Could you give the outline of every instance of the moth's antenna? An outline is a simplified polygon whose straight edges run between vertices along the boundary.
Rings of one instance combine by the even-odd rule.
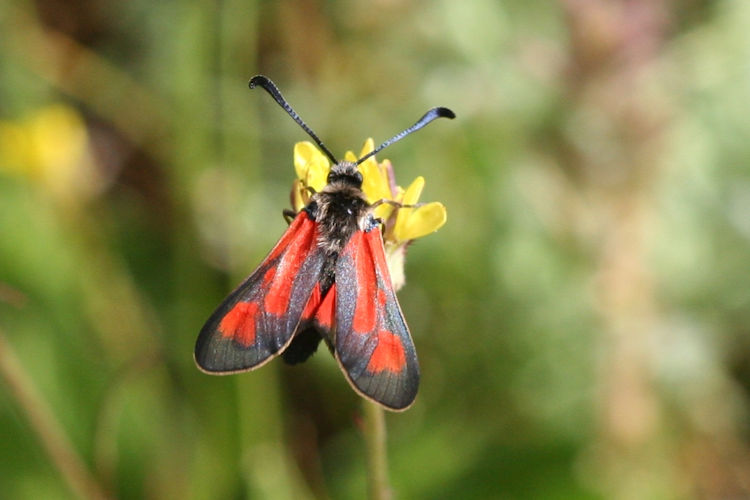
[[[275,84],[268,78],[262,75],[255,75],[249,82],[250,89],[254,89],[258,85],[267,91],[274,99],[316,143],[323,151],[326,155],[334,164],[338,164],[338,160],[334,156],[317,136],[305,123],[286,101]]]
[[[442,117],[451,119],[455,118],[454,112],[447,108],[443,107],[438,107],[431,109],[420,118],[415,124],[386,141],[373,150],[356,161],[357,166],[367,159],[391,144],[403,138],[411,133],[420,129],[434,120]]]

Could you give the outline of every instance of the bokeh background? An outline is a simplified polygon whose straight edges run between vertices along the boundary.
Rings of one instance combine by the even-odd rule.
[[[425,175],[424,201],[442,201],[448,208],[447,226],[411,246],[400,299],[420,356],[423,375],[418,401],[407,413],[387,415],[391,482],[397,498],[556,498],[673,499],[750,497],[750,37],[750,2],[739,0],[238,1],[5,0],[0,7],[0,498],[131,498],[361,498],[367,492],[361,403],[324,349],[305,365],[291,368],[276,361],[253,373],[230,377],[204,376],[193,365],[192,350],[199,328],[221,299],[259,262],[282,232],[293,173],[292,147],[306,136],[264,92],[246,89],[251,75],[266,73],[336,155],[388,138],[435,105],[450,106],[459,118],[436,122],[377,156],[392,159],[400,185]]]

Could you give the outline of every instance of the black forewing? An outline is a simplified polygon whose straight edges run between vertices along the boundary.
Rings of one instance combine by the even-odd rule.
[[[299,324],[302,313],[315,285],[319,281],[324,255],[317,245],[317,223],[303,210],[295,218],[280,240],[256,270],[225,299],[210,317],[200,332],[195,349],[195,360],[201,370],[212,373],[229,373],[248,370],[258,367],[285,349],[292,339]]]
[[[335,348],[336,356],[348,379],[357,392],[392,410],[403,410],[411,404],[416,396],[420,377],[415,348],[392,286],[386,263],[382,239],[378,227],[368,232],[358,231],[352,236],[339,257],[336,267],[336,299]]]

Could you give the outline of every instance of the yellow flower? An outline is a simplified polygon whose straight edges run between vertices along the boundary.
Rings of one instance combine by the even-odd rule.
[[[383,221],[383,235],[387,259],[393,285],[396,290],[402,287],[405,281],[403,270],[406,247],[414,240],[438,230],[447,220],[446,208],[440,202],[418,203],[425,181],[423,177],[417,177],[406,190],[396,184],[392,165],[389,159],[379,163],[373,155],[358,166],[363,177],[362,190],[368,203],[373,204],[380,202],[374,210],[374,216]],[[313,193],[322,190],[327,181],[327,177],[331,167],[328,158],[309,141],[296,143],[294,150],[294,164],[297,177],[292,185],[291,200],[293,208],[298,211],[308,204]],[[364,143],[359,158],[374,150],[374,141],[369,137]],[[349,150],[345,155],[345,161],[356,162],[358,158]]]
[[[412,183],[405,192],[401,201],[402,205],[408,205],[399,209],[396,216],[396,221],[393,231],[394,240],[401,242],[406,242],[419,238],[437,230],[445,224],[447,217],[445,207],[440,202],[433,202],[417,205],[418,200],[424,186],[424,178],[419,176]]]
[[[312,193],[308,188],[312,188],[314,193],[323,189],[327,182],[327,177],[330,170],[330,163],[327,157],[323,154],[309,141],[295,143],[294,152],[294,164],[297,177],[294,182],[291,194],[291,201],[293,209],[298,212],[309,203]]]
[[[325,186],[327,182],[327,177],[330,170],[330,164],[328,158],[324,155],[310,142],[304,141],[296,144],[294,150],[294,159],[295,169],[297,176],[305,185],[313,188],[316,192],[322,190]]]
[[[97,193],[102,187],[104,180],[96,166],[90,150],[90,140],[84,119],[73,108],[60,104],[55,104],[37,110],[26,118],[19,121],[0,121],[0,171],[25,178],[42,188],[47,193],[59,201],[80,201]]]

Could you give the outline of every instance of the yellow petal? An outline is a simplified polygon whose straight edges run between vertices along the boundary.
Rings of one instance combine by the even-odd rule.
[[[393,199],[399,203],[403,203],[403,198],[405,193],[404,189],[400,186],[396,186],[396,191],[394,194]]]
[[[358,167],[363,176],[362,189],[369,203],[373,203],[382,199],[392,199],[392,195],[387,177],[383,173],[376,162],[365,161]]]
[[[312,187],[317,192],[323,190],[327,183],[328,174],[330,171],[330,165],[327,159],[323,162],[317,162],[311,165],[311,167],[308,171],[308,177],[307,175],[306,185]]]
[[[294,158],[295,170],[298,178],[304,182],[306,186],[312,187],[317,191],[321,191],[326,184],[328,173],[330,170],[330,163],[327,157],[320,152],[311,142],[306,141],[295,143],[294,152]]]
[[[417,203],[423,189],[425,181],[423,177],[419,176],[411,183],[405,191],[399,187],[398,190],[399,192],[396,198],[398,202],[404,205],[413,205]],[[405,241],[398,235],[403,232],[403,228],[407,221],[414,211],[414,208],[408,207],[398,209],[394,230],[394,234],[399,241]]]
[[[375,149],[374,142],[372,138],[368,138],[364,143],[364,144],[361,150],[359,157],[360,158],[371,152]],[[369,157],[371,158],[365,161],[368,161],[372,159],[374,163],[374,157]]]
[[[357,156],[351,151],[347,151],[343,160],[355,163],[359,160],[357,159],[374,150],[374,143],[372,138],[368,138],[365,142],[362,148],[359,156]],[[364,163],[376,164],[374,157],[370,157]]]
[[[374,217],[378,218],[384,221],[388,219],[392,213],[394,211],[395,207],[389,204],[384,203],[375,208],[373,212]]]
[[[295,179],[293,183],[291,195],[292,200],[292,206],[295,211],[298,212],[308,204],[309,200],[309,191],[304,187],[303,182],[299,179]]]
[[[374,203],[380,200],[394,200],[386,170],[383,165],[379,165],[374,157],[370,157],[359,165],[359,169],[363,176],[362,192],[364,192],[366,199],[369,203]],[[375,216],[385,219],[394,210],[392,206],[388,204],[381,204],[375,211]],[[373,142],[368,138],[362,151],[371,151]]]
[[[404,194],[401,202],[405,205],[411,205],[417,203],[424,187],[425,181],[423,177],[419,176],[414,180],[406,190]]]
[[[317,152],[316,148],[308,141],[295,143],[293,156],[294,158],[294,165],[297,178],[302,179],[306,179],[307,173],[311,159]]]
[[[432,202],[415,208],[403,208],[399,210],[397,222],[394,228],[394,237],[399,241],[409,241],[426,235],[437,230],[444,225],[447,219],[447,213],[445,207],[440,202]]]

